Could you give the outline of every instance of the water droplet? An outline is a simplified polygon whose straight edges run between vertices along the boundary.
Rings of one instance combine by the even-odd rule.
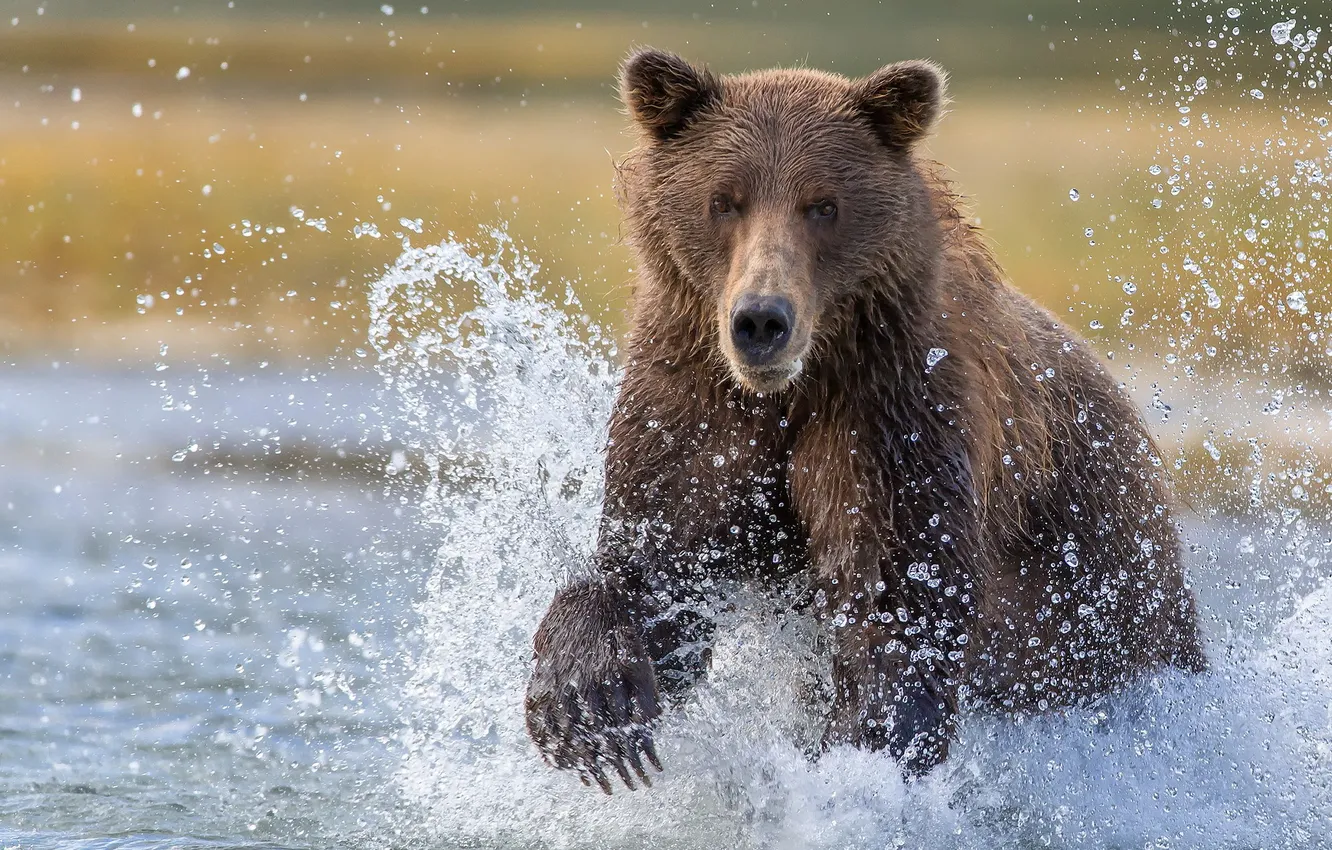
[[[1075,202],[1080,199],[1080,195],[1079,190],[1075,188],[1071,188],[1069,191],[1069,199]]]
[[[1123,282],[1122,288],[1125,293],[1131,295],[1136,293],[1138,288],[1134,282],[1130,280]]]
[[[1252,228],[1248,228],[1243,233],[1245,239],[1251,243],[1256,243],[1258,238],[1256,229]]]
[[[920,581],[924,581],[928,579],[930,575],[930,570],[927,564],[920,562],[913,562],[908,566],[907,573],[908,577],[914,580]]]
[[[1235,7],[1231,7],[1226,10],[1227,17],[1232,19],[1236,19],[1240,17],[1241,13],[1240,9]]]
[[[175,74],[177,80],[183,80],[189,77],[191,73],[189,66],[181,66]]]
[[[714,467],[722,467],[725,463],[725,458],[722,454],[718,454],[713,456],[712,463]]]
[[[1297,22],[1293,19],[1276,23],[1271,28],[1271,37],[1276,44],[1281,45],[1289,43],[1291,39],[1291,33]]]
[[[948,355],[948,351],[944,348],[934,347],[929,350],[925,359],[927,370],[932,369]]]
[[[1254,98],[1260,100],[1264,99],[1264,94],[1261,89],[1255,88],[1250,90],[1249,94]]]
[[[1299,290],[1293,290],[1286,296],[1286,303],[1289,308],[1303,314],[1307,313],[1307,305],[1305,293]]]
[[[72,102],[77,103],[82,100],[82,93],[80,88],[76,87],[71,90],[70,98]]]
[[[1075,568],[1079,566],[1079,560],[1077,554],[1072,551],[1064,553],[1064,562],[1070,567]]]
[[[143,113],[143,105],[137,102],[131,105],[131,113],[133,117],[138,118],[142,117]]]

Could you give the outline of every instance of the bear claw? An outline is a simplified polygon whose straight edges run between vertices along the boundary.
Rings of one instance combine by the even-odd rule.
[[[644,760],[659,772],[663,769],[648,724],[659,712],[653,683],[632,683],[617,675],[590,687],[567,683],[560,698],[553,697],[558,688],[533,688],[527,699],[527,725],[532,738],[546,763],[560,769],[575,770],[583,784],[589,787],[594,783],[609,795],[613,792],[612,769],[629,790],[652,785]]]

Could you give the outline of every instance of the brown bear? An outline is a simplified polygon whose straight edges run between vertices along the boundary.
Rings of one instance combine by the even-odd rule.
[[[620,169],[621,203],[639,265],[624,376],[608,434],[605,499],[594,572],[558,591],[535,637],[535,665],[525,701],[528,731],[546,760],[610,791],[613,769],[629,787],[649,781],[642,760],[661,770],[650,731],[666,699],[678,699],[707,669],[711,603],[727,582],[806,583],[809,611],[829,629],[832,660],[831,718],[822,743],[887,750],[913,778],[945,759],[959,709],[971,706],[1021,713],[1077,704],[1167,665],[1198,672],[1206,666],[1159,453],[1132,402],[1083,340],[1009,285],[938,167],[915,150],[942,110],[944,75],[928,61],[901,61],[858,81],[802,68],[721,77],[667,53],[643,49],[623,65],[620,91],[641,138]]]

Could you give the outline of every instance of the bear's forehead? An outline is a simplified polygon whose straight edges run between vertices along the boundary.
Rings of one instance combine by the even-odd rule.
[[[825,120],[840,120],[848,116],[852,111],[849,81],[842,77],[824,72],[802,69],[783,69],[723,77],[722,109],[768,115],[780,115],[788,119]]]
[[[829,170],[845,170],[848,162],[864,160],[863,151],[875,146],[871,133],[853,99],[850,82],[840,76],[809,70],[776,70],[722,78],[722,99],[714,112],[694,126],[682,147],[668,156],[704,157],[716,168],[734,172],[780,173],[795,181],[803,175],[816,181]]]
[[[765,151],[791,153],[795,151],[828,146],[861,145],[866,143],[868,130],[854,104],[849,81],[834,75],[810,70],[778,70],[722,78],[722,99],[714,115],[702,124],[697,139],[705,148],[719,145],[728,149],[747,149],[755,156]]]

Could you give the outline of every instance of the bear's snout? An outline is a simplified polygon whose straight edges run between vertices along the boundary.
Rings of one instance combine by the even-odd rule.
[[[761,296],[747,293],[738,299],[733,309],[731,319],[731,334],[734,347],[747,366],[756,367],[768,366],[781,355],[790,340],[795,321],[793,305],[789,299],[781,296]]]

